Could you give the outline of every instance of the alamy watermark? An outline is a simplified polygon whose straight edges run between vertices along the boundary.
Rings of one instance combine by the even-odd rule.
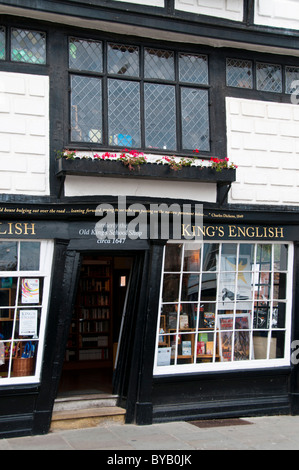
[[[165,203],[155,204],[151,204],[147,207],[140,203],[134,203],[127,206],[126,196],[119,196],[117,206],[108,203],[104,203],[97,206],[95,213],[96,217],[101,218],[96,222],[95,229],[96,236],[99,241],[112,240],[117,240],[121,243],[128,239],[133,240],[158,239],[162,239],[166,240],[173,239],[179,240],[184,239],[201,240],[203,237],[203,208],[202,204],[181,204],[175,203],[168,205]],[[186,231],[182,234],[182,226],[193,227],[190,231]]]
[[[291,84],[291,90],[293,90],[291,94],[291,100],[292,104],[298,105],[299,103],[299,80],[293,80]]]

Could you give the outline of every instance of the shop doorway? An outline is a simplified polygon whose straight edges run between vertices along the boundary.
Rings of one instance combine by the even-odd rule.
[[[111,394],[113,390],[113,378],[118,358],[118,348],[121,335],[122,323],[125,312],[125,305],[133,262],[133,258],[128,256],[100,256],[96,254],[83,254],[81,260],[81,264],[76,294],[62,374],[59,385],[58,397],[87,394]]]

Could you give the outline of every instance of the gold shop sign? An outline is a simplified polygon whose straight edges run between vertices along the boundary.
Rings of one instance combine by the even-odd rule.
[[[21,236],[32,235],[36,235],[35,230],[35,223],[29,222],[0,222],[0,236],[8,235]]]
[[[202,225],[182,224],[182,238],[189,239],[193,237],[201,237],[205,239],[244,240],[251,240],[255,239],[268,240],[283,240],[286,236],[286,228],[281,226],[275,226],[231,225]]]

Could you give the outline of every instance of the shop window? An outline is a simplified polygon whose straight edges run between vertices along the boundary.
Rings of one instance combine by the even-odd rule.
[[[157,338],[154,373],[158,375],[198,371],[228,370],[246,368],[258,368],[290,364],[290,309],[292,245],[282,244],[238,243],[228,243],[169,242],[165,248]]]
[[[173,151],[198,149],[204,152],[210,152],[208,57],[204,55],[193,54],[139,46],[118,44],[104,41],[97,41],[69,38],[69,61],[71,92],[70,104],[71,112],[71,128],[70,139],[72,143],[93,144],[106,147],[160,149]]]
[[[0,386],[10,383],[37,382],[39,378],[43,348],[45,325],[49,290],[52,256],[52,243],[36,241],[12,241],[0,241]]]
[[[45,33],[20,29],[11,28],[11,60],[18,62],[25,62],[31,64],[46,64],[46,37]]]

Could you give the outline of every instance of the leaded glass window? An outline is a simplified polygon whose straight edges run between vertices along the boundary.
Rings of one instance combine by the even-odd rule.
[[[210,151],[209,106],[209,88],[208,57],[204,55],[185,53],[157,48],[120,44],[110,42],[71,38],[69,40],[70,96],[70,109],[71,123],[70,138],[71,142],[93,144],[111,147],[136,148],[176,151],[184,149],[191,151],[197,148],[205,153]]]
[[[252,63],[251,61],[236,59],[228,58],[226,66],[226,77],[227,85],[230,86],[240,88],[249,88],[249,89],[253,88],[253,78]]]
[[[280,65],[269,64],[261,63],[257,63],[257,89],[261,91],[266,91],[271,92],[282,93],[282,70]]]
[[[32,64],[46,64],[46,37],[45,33],[34,31],[19,29],[12,28],[11,33],[11,60],[18,62],[24,62]]]
[[[299,77],[299,67],[296,67],[286,66],[285,72],[286,82],[285,87],[285,91],[287,94],[291,94],[298,89]],[[293,83],[296,82],[297,80],[297,83]]]
[[[5,29],[4,27],[0,27],[0,60],[1,60],[5,59],[5,51],[6,47],[5,40]]]

